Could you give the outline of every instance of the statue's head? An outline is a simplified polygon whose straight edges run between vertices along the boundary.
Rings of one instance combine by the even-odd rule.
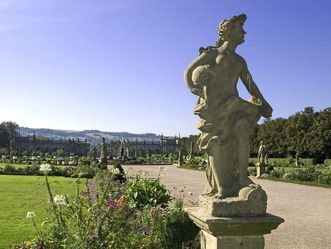
[[[235,42],[236,44],[240,44],[244,42],[244,36],[246,33],[243,29],[243,25],[247,18],[248,17],[244,14],[240,14],[240,15],[232,17],[233,18],[223,20],[220,24],[217,29],[218,34],[220,37],[220,42],[231,41],[231,42]]]

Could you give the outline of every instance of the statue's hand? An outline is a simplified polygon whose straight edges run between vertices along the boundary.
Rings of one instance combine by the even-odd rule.
[[[192,93],[201,97],[203,97],[203,93],[202,89],[201,89],[197,87],[195,88],[191,88],[191,91]]]
[[[263,117],[268,118],[270,118],[272,115],[273,110],[271,106],[265,101],[262,105],[261,109],[261,113]]]

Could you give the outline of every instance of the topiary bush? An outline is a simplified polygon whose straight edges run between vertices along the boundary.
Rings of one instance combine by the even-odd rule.
[[[15,167],[11,165],[7,164],[9,165],[5,165],[5,167],[3,169],[3,173],[6,174],[10,174],[8,175],[12,174],[15,174],[17,171]]]

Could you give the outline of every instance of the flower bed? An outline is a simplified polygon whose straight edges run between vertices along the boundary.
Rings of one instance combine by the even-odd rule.
[[[97,197],[95,201],[91,200],[89,193],[80,191],[81,179],[77,180],[75,197],[70,199],[64,194],[54,196],[51,186],[48,181],[49,168],[44,165],[40,168],[45,172],[45,180],[49,197],[49,203],[44,205],[48,208],[47,218],[40,224],[36,224],[33,210],[27,210],[27,218],[31,219],[36,231],[36,239],[16,245],[15,248],[39,249],[68,248],[99,248],[119,248],[128,249],[143,248],[147,249],[158,248],[170,249],[182,248],[183,241],[194,240],[199,230],[190,220],[182,208],[182,200],[176,200],[171,207],[171,197],[168,192],[158,179],[154,179],[138,176],[124,183],[114,180],[113,173],[106,171],[99,171],[95,178]]]

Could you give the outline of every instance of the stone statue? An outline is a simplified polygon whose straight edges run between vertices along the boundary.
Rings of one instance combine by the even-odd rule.
[[[179,149],[178,156],[178,163],[179,167],[182,167],[184,162],[183,161],[182,150],[181,146]]]
[[[265,150],[265,146],[262,140],[260,143],[260,144],[258,152],[258,163],[263,164],[265,164],[265,155],[266,157]]]
[[[108,154],[107,145],[105,141],[105,139],[103,136],[102,141],[101,147],[100,162],[102,164],[107,165],[108,161],[107,160]]]
[[[269,233],[285,220],[281,218],[266,213],[267,203],[267,195],[260,185],[255,184],[248,178],[247,173],[249,154],[249,138],[251,130],[261,116],[268,118],[272,113],[272,108],[263,97],[248,70],[245,60],[235,52],[237,45],[243,43],[245,33],[243,26],[247,15],[241,14],[230,19],[222,21],[217,30],[219,37],[215,47],[200,48],[200,54],[188,67],[185,73],[185,80],[192,93],[198,95],[198,101],[194,109],[194,113],[200,116],[198,128],[201,132],[198,141],[199,148],[206,151],[208,157],[206,170],[207,178],[207,185],[203,194],[199,196],[199,207],[186,208],[189,217],[201,230],[201,248],[263,249],[265,245],[263,235]],[[236,87],[239,77],[252,97],[248,102],[240,98]]]
[[[253,126],[257,123],[261,116],[267,118],[271,117],[272,111],[271,107],[262,95],[254,81],[249,71],[245,60],[235,52],[237,46],[244,42],[244,37],[245,33],[243,26],[246,19],[246,15],[242,14],[221,22],[217,30],[219,37],[216,46],[212,46],[205,48],[200,48],[200,54],[188,67],[185,72],[185,80],[188,87],[192,93],[198,96],[198,100],[193,112],[200,117],[197,127],[201,132],[198,141],[199,149],[207,151],[208,157],[208,163],[206,171],[207,177],[207,185],[203,195],[211,196],[218,199],[223,199],[229,197],[238,197],[239,191],[253,183],[247,176],[247,171],[249,155],[249,136]],[[247,101],[240,98],[236,87],[239,77],[251,95],[251,99]]]
[[[123,140],[121,144],[120,157],[122,162],[126,161],[125,160],[125,149],[124,142]]]

